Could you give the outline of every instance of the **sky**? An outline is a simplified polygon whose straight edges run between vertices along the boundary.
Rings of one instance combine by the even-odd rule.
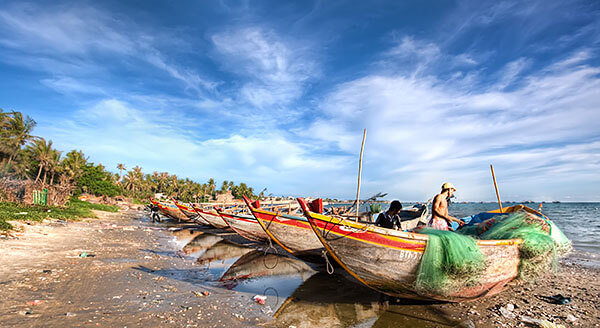
[[[388,193],[387,200],[424,201],[436,194],[446,180],[456,185],[458,201],[491,201],[496,198],[489,167],[493,163],[502,200],[600,201],[600,1],[230,1],[9,1],[0,2],[0,109],[21,111],[38,121],[34,134],[51,139],[58,150],[81,149],[90,159],[117,173],[117,162],[129,168],[139,164],[146,173],[165,171],[203,183],[210,178],[240,182],[275,195],[310,196],[351,199],[356,197],[358,165],[363,129],[367,129],[362,169],[361,199],[379,192]]]

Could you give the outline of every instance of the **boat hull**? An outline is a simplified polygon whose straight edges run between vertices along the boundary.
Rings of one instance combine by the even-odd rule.
[[[212,226],[218,229],[223,229],[228,228],[228,226],[219,215],[216,211],[212,210],[206,210],[193,206],[193,208],[199,216],[207,222]]]
[[[308,221],[304,218],[296,217],[285,215],[281,215],[268,211],[260,209],[251,209],[254,215],[265,231],[274,241],[291,254],[298,257],[317,256],[317,258],[322,259],[321,254],[324,250],[323,246],[313,231]]]
[[[165,215],[166,216],[176,220],[180,222],[182,221],[186,222],[191,221],[189,218],[174,205],[165,203],[158,203],[159,211]]]
[[[227,213],[217,210],[222,219],[227,223],[229,227],[241,236],[249,240],[259,242],[265,241],[269,238],[258,222],[254,217],[236,215]]]
[[[331,256],[352,275],[364,284],[383,293],[393,296],[403,298],[457,302],[473,300],[499,293],[507,283],[517,276],[519,262],[518,240],[479,241],[478,245],[482,253],[487,258],[486,267],[477,285],[463,288],[449,295],[431,294],[415,288],[418,269],[428,240],[428,236],[415,233],[410,233],[377,227],[347,220],[323,215],[309,211],[304,201],[299,199],[311,226],[315,234]]]
[[[201,217],[200,216],[194,209],[184,204],[179,202],[175,202],[175,204],[180,211],[187,217],[191,220],[199,224],[204,225],[209,225],[209,223]]]

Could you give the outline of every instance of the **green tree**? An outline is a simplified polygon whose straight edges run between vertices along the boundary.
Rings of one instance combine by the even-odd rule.
[[[31,117],[27,116],[24,117],[22,113],[16,112],[5,113],[0,110],[0,144],[1,146],[0,151],[7,155],[6,167],[8,168],[15,157],[24,145],[35,138],[31,133],[36,124],[36,123]]]
[[[119,171],[119,177],[121,180],[122,175],[122,171],[127,169],[126,168],[125,165],[121,163],[119,163],[118,165],[117,163],[117,168]]]
[[[109,172],[105,171],[103,165],[94,165],[94,163],[88,163],[82,167],[82,173],[77,182],[77,185],[81,191],[100,196],[104,195],[109,196],[115,196],[119,194],[120,189],[113,183]]]

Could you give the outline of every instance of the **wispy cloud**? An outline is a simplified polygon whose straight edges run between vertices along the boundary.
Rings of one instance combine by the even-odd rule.
[[[310,59],[310,52],[301,45],[292,45],[285,42],[275,33],[258,27],[250,27],[224,31],[213,35],[211,39],[220,55],[226,58],[223,64],[225,68],[246,78],[247,82],[241,87],[241,94],[249,103],[261,108],[272,105],[286,105],[301,96],[308,81],[317,77],[319,72],[316,62]]]
[[[159,49],[162,41],[150,32],[146,32],[125,17],[110,14],[104,11],[85,6],[70,6],[58,5],[45,7],[28,4],[18,4],[0,11],[0,45],[18,53],[3,58],[27,67],[41,69],[52,74],[79,76],[90,72],[82,68],[92,68],[97,71],[108,72],[103,63],[103,56],[116,56],[133,62],[141,60],[165,72],[171,77],[184,83],[185,87],[193,90],[200,94],[207,91],[212,92],[219,83],[203,77],[189,68],[182,68],[170,63]]]
[[[436,60],[444,57],[433,44],[425,48],[408,47],[418,41],[411,41],[392,51],[406,53],[425,51],[419,58],[424,58],[412,65],[413,71],[391,75],[384,70],[373,72],[356,80],[344,83],[322,100],[323,118],[315,121],[303,136],[331,144],[349,153],[354,151],[360,143],[362,127],[369,129],[366,156],[372,160],[365,168],[377,182],[387,178],[403,181],[412,186],[413,192],[421,192],[423,196],[436,190],[441,182],[448,179],[466,179],[464,195],[471,199],[481,198],[477,193],[479,182],[467,177],[473,172],[485,172],[488,162],[495,162],[508,176],[529,174],[532,180],[548,174],[570,176],[573,182],[588,179],[599,167],[598,160],[582,169],[581,158],[593,159],[600,135],[594,123],[600,119],[598,92],[600,88],[600,68],[584,64],[581,52],[576,52],[570,57],[526,75],[519,74],[529,61],[525,58],[508,64],[500,72],[497,83],[491,88],[482,87],[477,81],[471,82],[468,91],[429,74],[414,74],[430,66],[437,66]],[[514,82],[518,82],[509,92],[503,89]],[[396,192],[405,191],[405,186],[398,186]],[[376,186],[367,184],[368,191]],[[568,155],[557,157],[561,151]]]

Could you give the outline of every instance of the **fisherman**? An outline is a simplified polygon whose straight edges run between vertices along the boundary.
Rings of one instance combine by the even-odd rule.
[[[402,209],[402,204],[397,200],[392,201],[388,210],[379,214],[376,220],[375,224],[378,226],[390,229],[399,229],[401,225],[400,226],[400,221],[399,214]]]
[[[442,230],[449,230],[449,226],[451,226],[452,222],[457,222],[459,226],[466,224],[461,220],[456,218],[448,214],[448,203],[450,199],[453,195],[456,190],[455,186],[451,183],[447,182],[442,185],[440,193],[434,197],[432,204],[432,218],[430,222],[431,227],[435,229]]]
[[[160,222],[160,217],[158,213],[159,208],[157,204],[150,204],[151,217],[151,221],[152,223],[156,222]]]

